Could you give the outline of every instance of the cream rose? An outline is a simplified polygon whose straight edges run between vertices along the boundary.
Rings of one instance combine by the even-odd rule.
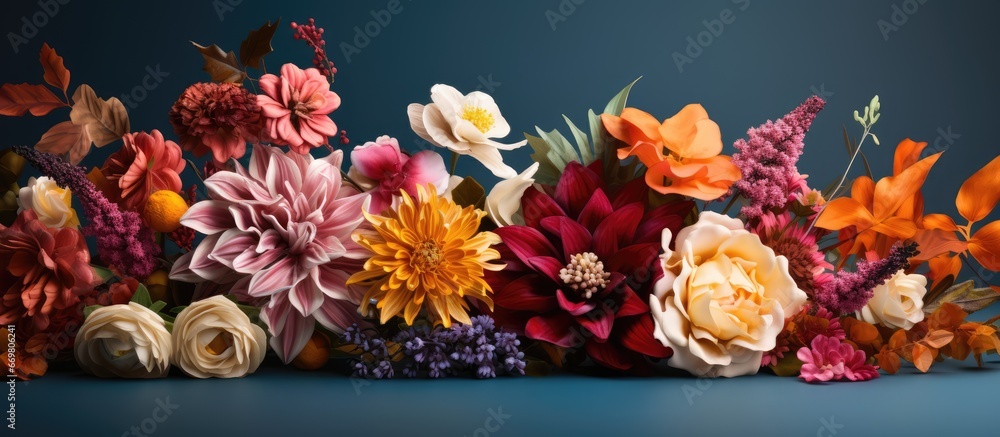
[[[167,375],[170,367],[171,335],[165,327],[163,319],[156,313],[134,302],[126,304],[106,306],[96,310],[88,316],[80,329],[75,341],[74,352],[78,364],[86,371],[100,377],[147,378],[159,378]]]
[[[758,236],[745,230],[742,221],[711,212],[703,212],[696,223],[681,230],[674,241],[675,249],[670,250],[671,232],[664,229],[662,242],[665,253],[661,257],[664,275],[656,284],[649,302],[655,325],[654,337],[675,352],[668,364],[686,370],[695,375],[705,377],[752,375],[759,370],[763,353],[774,348],[777,335],[782,330],[785,317],[800,311],[808,296],[798,288],[789,273],[787,259],[762,244]]]
[[[908,275],[901,269],[890,279],[873,290],[873,295],[866,305],[855,315],[860,319],[871,324],[881,324],[890,328],[900,328],[908,330],[924,319],[923,304],[923,299],[927,291],[927,279],[924,275],[912,274]]]
[[[51,228],[59,228],[68,227],[77,228],[80,224],[76,211],[72,207],[72,199],[70,190],[61,187],[51,178],[44,176],[39,178],[30,178],[27,185],[19,190],[18,197],[19,212],[23,210],[30,209],[34,211],[42,223]]]
[[[174,323],[173,334],[173,351],[174,363],[190,376],[198,378],[218,377],[223,378],[241,377],[254,372],[262,362],[266,351],[266,335],[262,328],[251,323],[248,317],[230,300],[222,296],[216,296],[193,303],[179,313]]]

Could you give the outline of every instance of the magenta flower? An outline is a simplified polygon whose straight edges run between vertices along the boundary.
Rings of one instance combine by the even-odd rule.
[[[751,226],[750,231],[759,236],[763,244],[773,249],[776,254],[785,256],[789,262],[789,272],[799,288],[806,292],[810,297],[814,296],[818,284],[824,284],[833,279],[832,275],[826,271],[832,269],[832,265],[825,260],[824,255],[818,248],[816,230],[807,232],[802,223],[792,220],[791,214],[787,212],[776,215],[770,211],[759,217],[756,226]]]
[[[863,381],[878,378],[878,367],[867,364],[865,352],[855,349],[850,343],[842,343],[840,339],[823,335],[817,335],[812,341],[810,347],[801,347],[795,355],[804,363],[801,368],[799,378],[807,382],[825,382],[843,379],[847,379],[851,381]]]
[[[822,306],[841,314],[849,314],[858,311],[866,305],[873,295],[875,287],[883,284],[899,271],[910,266],[910,258],[916,255],[916,242],[905,245],[898,243],[890,249],[890,253],[886,258],[872,261],[862,259],[857,261],[857,272],[851,272],[844,270],[839,271],[835,277],[821,285],[816,287],[813,299]]]
[[[286,363],[295,358],[312,335],[316,322],[338,333],[359,320],[358,305],[365,290],[346,286],[347,277],[360,269],[370,254],[351,239],[351,233],[363,222],[362,209],[369,196],[343,186],[340,173],[343,154],[337,151],[323,159],[313,159],[310,155],[286,154],[273,147],[254,145],[249,170],[237,164],[235,172],[219,171],[205,181],[210,200],[197,202],[183,217],[180,223],[208,236],[193,250],[174,263],[171,278],[192,282],[234,283],[231,292],[241,299],[262,306],[261,317],[272,334],[271,346]]]
[[[417,185],[433,184],[439,193],[445,192],[448,186],[449,174],[440,155],[432,151],[422,151],[410,156],[401,152],[397,140],[388,136],[380,136],[373,142],[369,142],[355,148],[351,153],[352,166],[349,171],[349,176],[367,190],[372,197],[369,212],[378,214],[393,206],[400,195],[401,189],[413,197],[417,196]]]
[[[327,116],[341,105],[341,98],[330,90],[330,83],[316,68],[310,68],[303,70],[289,63],[282,66],[280,77],[272,74],[265,74],[260,78],[259,87],[264,94],[256,96],[265,120],[265,132],[275,144],[288,146],[293,151],[300,154],[307,154],[311,148],[319,147],[328,143],[328,138],[338,133],[337,125]]]
[[[748,139],[740,139],[733,144],[739,152],[733,155],[733,163],[741,170],[742,178],[733,185],[749,202],[740,210],[749,222],[754,222],[768,210],[784,207],[796,187],[789,185],[799,175],[796,165],[804,146],[803,141],[806,133],[818,113],[825,105],[825,101],[816,96],[812,96],[790,113],[776,121],[768,121],[759,127],[748,129]]]

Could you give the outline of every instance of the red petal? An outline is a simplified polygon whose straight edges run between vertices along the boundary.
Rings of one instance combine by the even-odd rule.
[[[556,298],[559,307],[568,312],[574,316],[579,316],[585,314],[594,309],[596,305],[592,302],[587,300],[576,302],[569,300],[562,289],[556,289]]]
[[[580,213],[578,222],[592,232],[596,229],[598,225],[614,211],[611,204],[603,191],[596,191]]]
[[[592,247],[600,259],[609,259],[621,247],[631,243],[643,214],[643,208],[641,204],[631,204],[615,211],[599,225],[594,234]]]
[[[639,316],[617,321],[616,340],[626,348],[644,355],[656,358],[669,358],[672,354],[672,350],[664,346],[655,339],[653,332],[654,327],[653,322],[649,315]]]
[[[647,284],[651,282],[653,269],[659,267],[656,261],[660,251],[660,243],[649,243],[632,245],[619,250],[605,261],[605,267],[607,271],[617,272],[621,272],[630,278],[630,284]]]
[[[611,342],[600,343],[596,341],[588,341],[585,345],[585,349],[588,355],[596,362],[602,366],[622,371],[630,369],[633,364],[625,355],[627,354],[621,348]]]
[[[575,321],[592,333],[595,338],[600,341],[606,341],[611,332],[615,320],[613,309],[606,306],[599,306],[592,311],[584,315],[576,316]]]
[[[566,209],[566,213],[571,217],[577,217],[590,198],[593,193],[603,188],[603,184],[597,174],[584,167],[577,162],[573,161],[567,165],[562,176],[557,184],[555,192],[555,200]]]
[[[563,249],[564,259],[568,260],[574,255],[591,251],[591,246],[592,238],[590,232],[582,225],[566,217],[546,217],[540,222],[543,228],[556,236]]]
[[[632,289],[627,286],[625,286],[622,293],[624,297],[621,307],[616,314],[616,318],[620,318],[644,314],[648,314],[650,309],[646,302],[641,299]]]
[[[642,178],[636,178],[619,188],[613,195],[614,199],[612,204],[615,210],[629,204],[638,202],[644,204],[647,202],[649,194],[649,187]]]
[[[546,288],[554,288],[553,284],[544,278],[537,275],[526,275],[516,279],[502,288],[494,296],[494,300],[497,305],[508,309],[528,311],[539,313],[551,311],[559,306],[556,301]]]
[[[565,216],[564,212],[552,198],[536,189],[527,189],[522,196],[522,212],[526,226],[533,228],[538,228],[542,218],[552,216]]]
[[[578,345],[581,341],[580,333],[573,329],[576,325],[573,318],[567,314],[558,314],[550,316],[535,316],[528,321],[525,327],[525,334],[528,338],[548,342],[563,347],[573,347]]]
[[[560,270],[565,267],[565,264],[555,258],[544,256],[530,257],[526,262],[528,265],[537,271],[549,277],[554,282],[560,284],[563,282],[559,275]]]
[[[556,257],[558,253],[552,243],[548,241],[541,232],[533,228],[525,226],[507,226],[496,229],[495,231],[510,250],[523,262],[529,264],[527,260],[533,257],[543,256]]]

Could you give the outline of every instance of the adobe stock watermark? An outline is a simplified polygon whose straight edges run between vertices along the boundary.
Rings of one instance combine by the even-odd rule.
[[[159,398],[155,400],[156,405],[151,412],[150,416],[142,420],[138,425],[134,425],[120,435],[123,437],[144,437],[154,434],[157,430],[159,425],[163,423],[178,410],[180,406],[171,402],[169,396],[163,399]]]
[[[812,94],[821,98],[827,100],[835,94],[834,92],[826,90],[825,83],[821,83],[818,87],[815,85],[810,86],[810,90]]]
[[[559,23],[567,21],[568,17],[572,15],[577,11],[577,7],[585,3],[586,0],[561,0],[558,4],[555,10],[551,9],[548,9],[543,13],[550,26],[552,31],[556,31],[558,22]]]
[[[681,389],[686,399],[689,406],[693,406],[697,397],[703,396],[706,391],[713,385],[713,378],[700,377],[696,379],[695,384],[686,384],[681,387]]]
[[[157,88],[170,73],[161,70],[160,64],[156,64],[155,67],[146,65],[144,72],[146,72],[139,84],[135,86],[126,93],[121,94],[119,98],[129,109],[133,109],[137,108],[139,104],[146,99],[149,93]]]
[[[938,135],[921,153],[921,159],[936,153],[945,151],[951,148],[955,144],[957,140],[961,138],[961,134],[952,131],[952,126],[948,125],[946,128],[938,127],[936,131]]]
[[[22,16],[20,20],[21,26],[17,33],[13,32],[8,32],[7,37],[15,54],[19,53],[21,45],[27,44],[57,15],[63,6],[68,4],[71,0],[39,0],[37,3],[39,10],[29,15]]]
[[[502,405],[495,408],[489,408],[487,411],[488,415],[483,424],[483,426],[473,430],[471,437],[487,437],[499,431],[508,419],[512,418],[512,415],[503,413]],[[465,436],[470,437],[467,433]]]
[[[816,434],[817,437],[832,437],[837,435],[845,426],[836,422],[834,416],[832,416],[828,419],[824,418],[819,419],[820,425],[817,429]]]
[[[354,35],[351,42],[341,42],[338,47],[340,48],[345,59],[348,64],[352,62],[352,57],[359,54],[372,43],[373,39],[381,35],[385,28],[391,24],[393,17],[401,13],[404,8],[400,0],[389,0],[384,9],[373,9],[369,12],[372,19],[363,25],[354,27]]]
[[[17,380],[16,371],[16,326],[12,324],[6,326],[8,347],[5,355],[4,366],[7,376],[8,393],[7,396],[8,408],[6,411],[7,428],[16,430],[16,384]]]
[[[900,4],[893,4],[891,7],[892,11],[887,20],[885,19],[880,19],[875,23],[883,37],[884,41],[888,42],[890,38],[890,33],[899,31],[901,27],[907,23],[911,16],[917,13],[922,5],[926,4],[928,0],[905,0]]]
[[[243,0],[212,0],[212,6],[217,15],[220,22],[223,22],[226,14],[234,11],[236,6],[242,4]]]
[[[718,18],[713,18],[709,20],[702,20],[703,29],[694,36],[688,36],[685,40],[687,44],[683,52],[675,51],[671,56],[677,68],[679,73],[684,73],[684,65],[693,64],[694,60],[702,56],[706,48],[712,44],[723,35],[726,26],[733,24],[736,19],[736,13],[733,9],[725,8],[718,13]],[[745,11],[750,7],[750,0],[731,0],[740,12]]]

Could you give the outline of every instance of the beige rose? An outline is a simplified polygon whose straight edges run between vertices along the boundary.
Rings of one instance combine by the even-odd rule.
[[[19,190],[18,197],[19,212],[23,210],[30,209],[34,211],[42,223],[51,228],[59,228],[68,227],[77,228],[80,224],[76,211],[72,207],[72,199],[70,190],[61,187],[51,178],[44,176],[39,178],[30,178],[27,185]]]
[[[782,329],[785,317],[799,311],[806,300],[806,294],[798,288],[788,272],[788,260],[762,244],[758,236],[745,230],[742,221],[711,212],[703,212],[696,223],[680,231],[674,241],[675,249],[670,250],[671,232],[664,229],[662,264],[664,275],[655,285],[650,305],[655,324],[654,335],[662,344],[673,349],[674,353],[668,364],[688,371],[696,376],[727,377],[756,374],[760,366],[763,353],[774,348],[776,337]]]
[[[75,341],[74,351],[77,362],[84,370],[99,377],[150,378],[159,378],[167,375],[170,367],[171,335],[165,327],[163,319],[156,313],[134,302],[128,304],[112,305],[97,309],[87,317],[80,330]]]
[[[262,362],[266,351],[266,334],[259,326],[252,324],[247,316],[230,300],[222,296],[216,296],[193,303],[179,313],[174,323],[173,336],[173,351],[174,363],[190,376],[198,378],[216,377],[221,378],[241,377],[254,372]]]
[[[900,328],[908,330],[924,319],[923,304],[923,298],[927,291],[927,277],[917,274],[906,274],[902,269],[885,283],[875,288],[872,297],[868,302],[856,315],[860,319],[871,324],[880,324],[890,328]]]

